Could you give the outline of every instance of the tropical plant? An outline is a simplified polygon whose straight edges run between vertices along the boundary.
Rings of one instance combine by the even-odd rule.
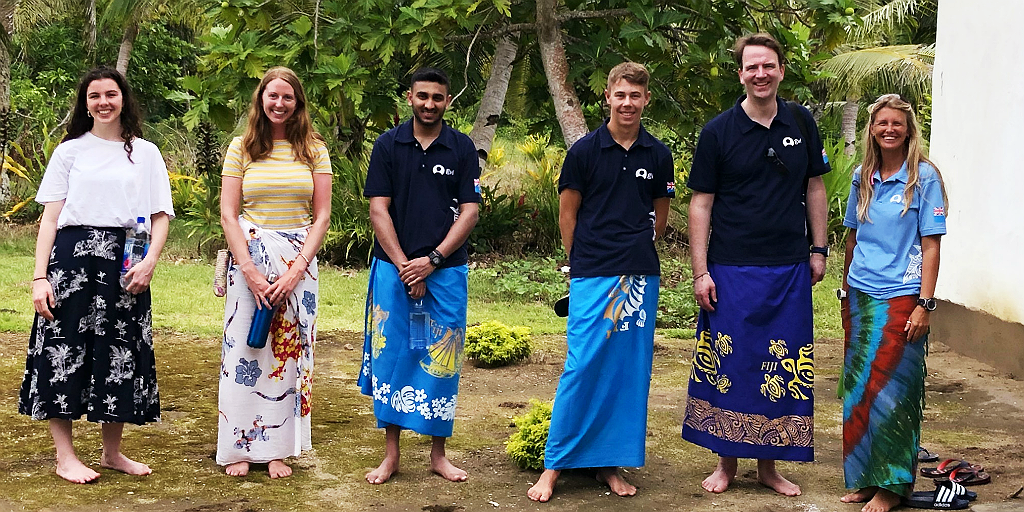
[[[470,327],[466,331],[465,349],[464,353],[466,357],[477,361],[488,367],[496,367],[505,366],[523,361],[531,355],[530,334],[530,328],[522,326],[509,326],[494,320]]]
[[[822,176],[825,187],[828,207],[828,220],[827,233],[830,244],[835,247],[841,246],[845,240],[847,230],[843,225],[847,201],[857,160],[855,156],[847,155],[844,150],[844,141],[840,139],[834,140],[825,139],[824,148],[828,155],[831,171]]]
[[[512,421],[518,430],[511,434],[506,443],[506,453],[514,464],[521,469],[544,470],[544,453],[550,425],[553,403],[530,399],[530,409],[524,415],[515,417]]]

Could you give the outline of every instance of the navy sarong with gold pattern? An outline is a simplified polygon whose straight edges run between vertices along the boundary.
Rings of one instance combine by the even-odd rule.
[[[813,461],[813,327],[809,263],[804,262],[790,265],[766,266],[733,266],[709,264],[709,272],[716,285],[718,301],[713,312],[701,311],[698,322],[682,438],[727,457],[804,461]]]

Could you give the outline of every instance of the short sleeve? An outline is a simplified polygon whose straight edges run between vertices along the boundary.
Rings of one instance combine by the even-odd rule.
[[[800,110],[806,121],[809,133],[807,135],[810,139],[808,145],[808,162],[807,177],[813,177],[822,175],[827,173],[831,170],[826,152],[817,126],[812,115],[802,106]]]
[[[225,156],[222,172],[222,176],[227,177],[233,177],[242,178],[244,173],[242,153],[242,141],[241,137],[235,137],[230,144]]]
[[[458,190],[458,204],[473,203],[478,203],[482,202],[479,186],[480,171],[479,166],[479,157],[474,148],[473,143],[466,137],[460,157],[460,172]]]
[[[387,142],[383,141],[386,134],[380,137],[375,141],[368,167],[366,180],[364,188],[364,197],[393,197],[394,193],[392,184],[390,171],[392,166],[390,149]]]
[[[921,186],[919,190],[920,203],[919,216],[919,231],[921,236],[941,235],[946,234],[946,217],[945,204],[941,179],[936,171],[926,163],[921,163],[919,167]]]
[[[317,152],[317,156],[313,173],[316,174],[332,174],[332,166],[328,150],[326,146],[323,142],[318,141],[315,147]]]
[[[173,202],[171,194],[169,175],[166,165],[159,150],[154,145],[150,171],[151,175],[150,182],[150,198],[151,214],[163,212],[172,218],[175,216],[173,208]]]
[[[579,161],[579,157],[576,151],[570,150],[565,156],[559,178],[558,189],[559,193],[566,189],[570,189],[582,192],[584,189],[584,181],[580,171],[582,167]]]
[[[851,229],[859,229],[859,224],[857,214],[859,199],[858,191],[859,187],[859,179],[855,177],[851,184],[847,202],[843,225]],[[860,166],[854,172],[854,176],[860,176]]]
[[[65,200],[68,196],[70,168],[73,158],[68,154],[74,151],[73,147],[74,141],[69,141],[59,145],[52,154],[36,193],[35,200],[40,203],[45,203]]]
[[[653,198],[660,198],[664,197],[675,198],[674,167],[671,155],[671,152],[664,148],[659,157],[655,171],[655,189],[652,195]]]
[[[687,183],[688,187],[698,192],[715,193],[718,188],[718,169],[719,147],[717,137],[705,127],[702,131],[694,154],[691,169]]]

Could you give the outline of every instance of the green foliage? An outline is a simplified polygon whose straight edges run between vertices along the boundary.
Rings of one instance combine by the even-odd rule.
[[[506,443],[506,452],[514,464],[521,469],[544,470],[544,452],[550,426],[553,403],[530,399],[530,408],[525,415],[516,417],[513,421],[518,430],[511,435]]]
[[[826,139],[824,145],[832,171],[822,176],[825,187],[828,207],[828,220],[827,233],[829,242],[834,246],[842,245],[845,240],[847,229],[843,225],[847,201],[857,159],[853,156],[847,156],[844,152],[844,141],[840,139],[834,141]]]
[[[559,263],[552,257],[534,259],[512,259],[495,262],[492,266],[473,269],[470,273],[484,276],[489,284],[488,288],[480,291],[491,300],[505,302],[522,303],[538,301],[552,303],[567,292],[566,279],[559,269]]]
[[[670,258],[661,258],[661,274],[656,327],[661,328],[683,328],[692,329],[696,324],[696,320],[699,308],[694,299],[692,285],[692,274],[689,264],[683,260]]]
[[[476,326],[469,327],[466,331],[465,352],[466,357],[477,360],[490,367],[496,367],[505,366],[523,361],[531,355],[530,334],[530,328],[522,326],[508,326],[500,322],[492,320]]]
[[[514,248],[514,235],[521,227],[527,216],[527,212],[525,204],[525,193],[517,197],[499,191],[500,183],[493,186],[481,185],[481,192],[480,217],[468,240],[470,246],[476,253],[497,252],[508,252]]]
[[[527,174],[530,179],[524,185],[523,195],[529,218],[517,234],[519,243],[524,251],[537,252],[550,254],[561,246],[561,238],[558,221],[559,197],[557,186],[562,162],[565,157],[565,149],[550,144],[548,135],[532,135],[516,146],[527,158]]]
[[[366,176],[366,161],[354,162],[332,154],[332,166],[334,177],[332,184],[332,199],[331,222],[323,244],[323,252],[327,257],[328,261],[366,264],[371,260],[374,234],[369,215],[369,200],[362,195]]]
[[[35,196],[42,179],[49,157],[59,143],[58,139],[51,137],[45,129],[39,136],[41,141],[38,149],[24,150],[21,145],[15,142],[9,142],[10,149],[9,153],[4,155],[2,166],[4,170],[12,174],[10,207],[3,214],[4,219],[19,222],[34,222],[42,212],[42,206],[34,201]]]

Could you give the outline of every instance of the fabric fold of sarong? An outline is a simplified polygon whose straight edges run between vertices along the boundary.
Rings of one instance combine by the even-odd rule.
[[[464,265],[434,270],[426,279],[426,295],[422,298],[424,310],[431,318],[426,349],[411,349],[409,344],[410,314],[413,304],[401,280],[396,266],[375,258],[371,266],[367,295],[362,366],[358,382],[362,393],[372,398],[378,428],[394,425],[425,435],[448,437],[452,435],[465,342],[468,288],[468,267]]]
[[[699,315],[682,438],[727,457],[804,461],[813,461],[813,334],[810,271],[808,262],[789,265],[769,266],[734,266],[710,264],[708,270],[716,285],[718,301],[713,312],[702,310]]]
[[[57,231],[47,270],[47,278],[53,290],[56,304],[51,310],[55,320],[49,321],[36,313],[30,340],[18,411],[35,419],[78,419],[84,414],[91,422],[116,422],[142,424],[160,420],[159,396],[152,336],[150,290],[134,295],[122,289],[119,279],[126,233],[124,229],[69,226]]]
[[[568,351],[564,369],[556,391],[544,460],[545,469],[558,469],[625,466],[639,467],[644,465],[648,399],[653,359],[653,339],[659,291],[659,275],[627,275],[621,276],[575,278],[571,279],[567,339]]]
[[[242,461],[267,462],[300,455],[302,450],[311,449],[310,403],[318,300],[318,266],[315,257],[290,295],[278,306],[271,323],[268,341],[264,348],[251,348],[245,343],[257,304],[238,265],[232,263],[228,271],[219,391],[219,422],[217,464],[224,465]],[[240,216],[239,222],[248,242],[249,255],[262,274],[282,276],[298,257],[309,229],[265,230]]]
[[[924,386],[924,363],[927,336],[908,344],[905,329],[907,320],[917,304],[917,296],[901,296],[889,299],[876,299],[851,287],[843,312],[845,339],[845,357],[843,387],[843,451],[845,484],[847,488],[882,487],[902,496],[910,496],[915,482]]]

